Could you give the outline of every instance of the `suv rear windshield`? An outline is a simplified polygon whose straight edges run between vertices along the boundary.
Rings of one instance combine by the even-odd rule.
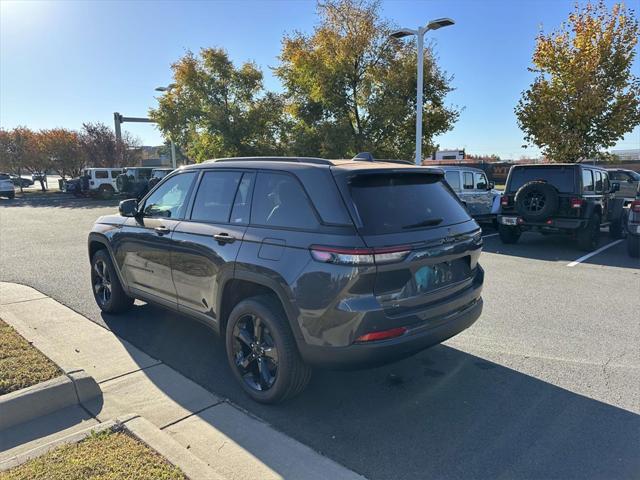
[[[363,225],[362,234],[381,234],[407,231],[414,229],[444,226],[468,221],[470,217],[450,189],[443,182],[439,176],[429,174],[401,173],[392,174],[367,174],[357,176],[350,181],[351,196]]]
[[[525,184],[531,181],[542,180],[554,186],[560,193],[569,193],[574,192],[574,168],[570,167],[542,167],[524,168],[514,167],[511,174],[508,191],[515,192]]]

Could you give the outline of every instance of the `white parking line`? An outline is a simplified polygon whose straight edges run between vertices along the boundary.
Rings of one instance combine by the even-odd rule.
[[[498,233],[490,233],[492,234],[483,235],[482,238],[486,238],[498,235]]]
[[[605,250],[609,249],[609,248],[618,244],[623,241],[621,238],[620,240],[616,240],[606,245],[575,260],[566,265],[569,267],[573,267],[597,254],[598,254]]]

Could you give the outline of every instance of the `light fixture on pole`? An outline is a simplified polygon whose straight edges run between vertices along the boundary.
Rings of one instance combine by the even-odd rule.
[[[394,32],[390,35],[392,38],[399,39],[413,35],[417,36],[417,88],[416,111],[416,148],[415,161],[417,165],[421,165],[422,159],[422,132],[423,98],[423,75],[424,53],[424,34],[428,31],[437,29],[452,25],[455,23],[452,19],[446,18],[442,18],[430,21],[425,27],[420,27],[416,30],[405,28]]]
[[[175,149],[175,145],[172,139],[170,137],[171,152],[172,168],[175,169],[177,168],[176,156]],[[172,83],[165,87],[163,86],[156,87],[154,91],[162,92],[166,92],[174,88],[176,84]]]

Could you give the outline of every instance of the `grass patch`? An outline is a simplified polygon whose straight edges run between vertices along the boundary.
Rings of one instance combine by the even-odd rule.
[[[64,445],[10,470],[0,473],[0,480],[130,480],[187,480],[184,474],[155,451],[125,433],[105,431],[97,434],[93,434],[77,444]]]
[[[56,377],[62,374],[60,368],[21,336],[9,325],[0,319],[0,396]]]

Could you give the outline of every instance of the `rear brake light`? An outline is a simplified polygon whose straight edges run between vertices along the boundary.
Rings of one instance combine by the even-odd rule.
[[[583,206],[584,202],[584,200],[579,198],[572,198],[570,201],[571,208],[580,208]]]
[[[402,246],[379,248],[355,248],[335,247],[312,245],[310,249],[311,256],[317,261],[325,263],[330,263],[348,265],[365,265],[384,264],[402,261],[407,257],[411,250],[409,246]]]
[[[508,206],[509,204],[509,198],[506,196],[502,196],[500,202],[501,206]]]
[[[397,327],[392,329],[376,332],[369,333],[361,336],[356,339],[356,342],[363,342],[376,341],[388,339],[398,337],[406,333],[407,329],[406,327]]]
[[[640,213],[640,201],[638,200],[632,202],[630,207],[632,212],[636,213]]]

